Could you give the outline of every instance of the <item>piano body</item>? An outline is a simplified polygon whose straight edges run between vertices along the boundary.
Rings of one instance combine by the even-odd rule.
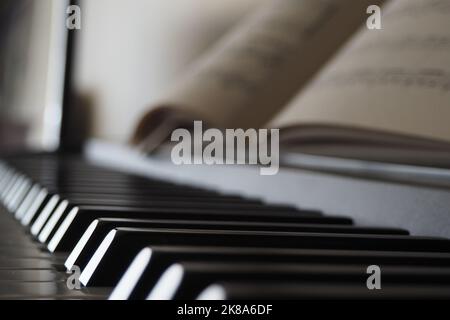
[[[281,168],[281,174],[269,177],[255,174],[257,167],[198,167],[183,171],[164,159],[148,158],[121,146],[95,141],[89,144],[85,155],[42,154],[28,154],[3,157],[0,170],[2,206],[1,222],[0,299],[207,299],[371,299],[448,298],[450,292],[448,287],[450,255],[449,226],[446,217],[450,192],[443,187],[408,184],[298,169]],[[382,283],[382,290],[368,290],[367,285],[367,267],[380,266]]]
[[[54,116],[49,123],[50,144],[59,146],[56,152],[27,152],[3,153],[0,157],[0,299],[109,299],[113,300],[210,299],[226,300],[307,299],[450,299],[450,170],[396,165],[313,156],[284,154],[280,172],[274,176],[260,176],[255,166],[174,166],[163,154],[147,157],[126,146],[91,140],[81,153],[73,138],[74,128],[70,122],[74,114],[70,89],[74,30],[67,34],[54,34],[54,41],[67,41],[67,51],[62,55],[54,54],[50,81],[53,85],[52,107],[47,111]]]

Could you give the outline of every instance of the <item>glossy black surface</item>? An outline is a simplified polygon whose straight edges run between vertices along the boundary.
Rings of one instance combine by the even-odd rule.
[[[79,157],[50,154],[31,154],[4,158],[0,163],[0,299],[106,299],[123,276],[130,278],[127,299],[146,299],[172,265],[176,265],[183,270],[182,276],[172,289],[172,298],[195,299],[211,286],[219,290],[222,298],[236,299],[375,298],[450,298],[450,241],[444,239],[409,236],[406,230],[398,229],[354,226],[352,220],[344,216],[333,216],[314,210],[281,205],[269,205],[258,199],[247,199],[239,195],[226,195],[216,191],[137,176],[96,166]],[[87,287],[72,291],[68,281],[73,278],[64,265],[75,246],[94,220],[97,224],[84,246],[72,263],[80,268]],[[379,265],[382,270],[383,291],[369,291],[366,286],[368,265]],[[151,253],[147,261],[135,261],[134,269],[127,270],[134,258],[144,249]],[[45,198],[39,198],[38,191],[47,191]]]

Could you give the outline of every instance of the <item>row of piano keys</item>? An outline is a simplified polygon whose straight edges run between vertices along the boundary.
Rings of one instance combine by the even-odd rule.
[[[260,201],[155,179],[141,177],[96,166],[78,157],[47,154],[6,157],[0,164],[0,198],[2,205],[0,217],[0,299],[193,299],[343,299],[450,298],[450,241],[446,239],[410,236],[407,231],[401,229],[354,226],[350,218],[325,215],[317,211],[299,209],[281,205],[269,205]],[[381,289],[369,289],[367,268],[372,265],[379,266],[381,271]]]

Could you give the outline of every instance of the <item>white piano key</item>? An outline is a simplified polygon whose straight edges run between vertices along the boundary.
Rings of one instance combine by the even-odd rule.
[[[74,263],[82,251],[95,230],[99,221],[96,218],[89,226],[84,233],[74,248],[71,252],[64,264],[68,271],[69,270],[73,267]]]
[[[33,224],[31,228],[31,233],[35,236],[37,236],[39,232],[50,215],[55,209],[58,204],[60,200],[60,198],[57,194],[51,197],[51,198],[44,208],[38,216]]]
[[[14,213],[14,215],[19,206],[22,202],[27,193],[30,189],[32,184],[30,180],[26,178],[24,182],[21,186],[17,191],[15,196],[12,198],[10,207],[10,211]]]
[[[161,276],[159,280],[155,286],[151,291],[146,299],[147,300],[171,300],[174,296],[177,289],[183,277],[183,267],[179,264],[174,264],[167,269]]]
[[[82,284],[86,286],[92,276],[94,272],[97,268],[101,260],[105,254],[114,239],[117,230],[111,230],[108,234],[104,239],[92,257],[86,267],[82,272],[79,279]]]
[[[110,296],[108,300],[127,300],[134,288],[138,282],[143,272],[150,260],[153,251],[149,248],[144,248],[135,258],[129,267],[124,275],[114,289]]]
[[[0,180],[0,197],[2,197],[3,193],[5,190],[10,179],[12,175],[13,170],[10,168],[3,173],[3,175]]]
[[[16,180],[9,190],[7,194],[5,195],[4,202],[5,206],[10,210],[11,199],[13,198],[17,191],[24,182],[25,177],[22,175],[18,175],[17,179]]]
[[[226,300],[227,295],[226,294],[225,290],[219,285],[214,284],[209,286],[202,291],[197,298],[197,300]]]
[[[10,168],[4,168],[0,174],[0,192],[2,192],[7,179],[11,170]]]
[[[62,215],[67,208],[69,204],[68,200],[63,200],[51,215],[49,219],[47,219],[47,223],[42,227],[40,232],[39,233],[38,240],[42,243],[44,243],[48,238],[54,227],[59,220]]]
[[[61,224],[50,241],[49,242],[47,247],[50,252],[54,252],[59,243],[67,230],[72,222],[75,218],[77,214],[79,209],[75,206],[70,212]]]
[[[48,192],[46,189],[42,189],[34,201],[24,215],[20,221],[23,226],[27,226],[31,221],[46,198],[48,194]]]
[[[15,172],[11,172],[11,173],[5,185],[5,187],[1,194],[0,199],[4,202],[6,197],[8,194],[11,188],[15,183],[18,178],[18,176]]]
[[[29,191],[22,202],[19,206],[15,213],[15,218],[19,220],[20,220],[29,208],[38,195],[41,189],[39,185],[35,184]]]

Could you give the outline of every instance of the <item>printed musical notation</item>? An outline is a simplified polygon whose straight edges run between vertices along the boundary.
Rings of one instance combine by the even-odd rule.
[[[233,62],[214,66],[198,76],[204,77],[226,90],[232,90],[245,96],[251,96],[267,84],[268,80],[290,59],[294,58],[307,41],[306,40],[314,36],[339,9],[334,3],[326,1],[309,1],[308,6],[315,13],[304,17],[305,3],[296,1],[287,6],[287,10],[283,10],[266,18],[257,19],[251,24],[245,41],[233,43],[227,47],[227,60]]]
[[[396,19],[402,16],[409,17],[424,15],[429,14],[435,14],[437,13],[446,14],[450,13],[450,0],[415,0],[413,1],[410,0],[406,1],[402,1],[394,2],[394,6],[389,7],[389,10],[385,10],[383,13],[383,18],[388,19]]]
[[[314,84],[318,86],[327,86],[364,85],[372,87],[376,86],[391,86],[414,87],[419,87],[446,92],[450,92],[450,73],[440,69],[429,69],[409,70],[401,68],[397,68],[393,69],[370,69],[358,70],[346,73],[337,73],[318,80]]]
[[[353,47],[351,52],[353,53],[368,52],[366,53],[375,52],[379,49],[385,50],[396,51],[424,50],[433,52],[443,50],[450,50],[450,36],[442,35],[414,36],[413,35],[402,37],[392,36],[365,42]]]

